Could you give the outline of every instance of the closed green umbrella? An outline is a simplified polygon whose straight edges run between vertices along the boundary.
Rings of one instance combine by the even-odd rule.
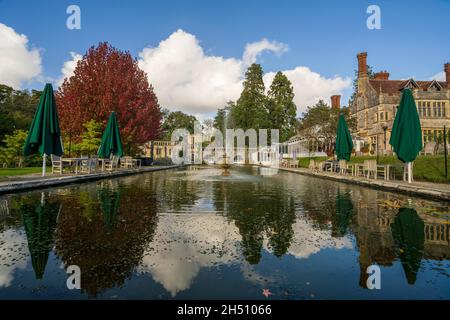
[[[410,89],[404,89],[399,107],[393,124],[392,131],[389,143],[392,145],[393,149],[397,156],[402,162],[407,163],[408,169],[408,182],[411,183],[412,179],[412,169],[411,162],[413,162],[423,147],[422,142],[422,133],[419,116],[417,110],[413,95]]]
[[[56,104],[52,86],[51,84],[46,84],[38,105],[37,110],[31,125],[24,147],[24,156],[27,156],[39,153],[43,158],[43,168],[42,175],[45,176],[46,162],[46,156],[53,154],[59,156],[63,155],[63,148]]]
[[[99,157],[104,158],[109,158],[112,154],[120,157],[123,156],[123,149],[118,125],[115,112],[112,112],[110,116],[105,130],[102,137],[101,144],[99,148],[98,153]]]
[[[349,131],[345,118],[343,114],[341,114],[338,121],[336,141],[336,153],[338,160],[345,160],[349,161],[353,146],[352,138]]]

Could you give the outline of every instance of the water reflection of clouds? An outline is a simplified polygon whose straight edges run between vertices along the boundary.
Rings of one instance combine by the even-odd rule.
[[[352,243],[348,237],[336,238],[332,237],[330,230],[324,230],[314,229],[312,225],[306,220],[299,218],[293,225],[294,235],[287,253],[299,258],[305,259],[325,248],[346,249],[352,249]]]
[[[238,247],[239,236],[238,231],[232,224],[227,223],[224,217],[215,215],[203,214],[205,215],[161,215],[158,224],[151,247],[144,256],[140,271],[151,273],[155,281],[162,284],[166,290],[174,296],[179,292],[188,289],[201,268],[206,267],[211,267],[217,264],[227,264],[234,263],[239,256]]]
[[[10,229],[0,233],[0,287],[6,287],[10,286],[14,279],[14,274],[17,269],[25,269],[28,261],[27,240],[24,232]]]
[[[250,266],[245,260],[241,252],[241,244],[242,238],[237,227],[223,216],[210,214],[189,214],[175,215],[168,214],[159,216],[159,223],[150,247],[146,252],[138,270],[144,273],[149,272],[155,281],[159,283],[174,297],[177,293],[189,289],[201,269],[221,265],[238,265],[242,273],[247,280],[256,284],[270,283],[276,280],[258,275],[254,266]],[[294,236],[287,254],[290,254],[297,258],[306,258],[324,248],[351,248],[351,241],[347,238],[334,239],[330,231],[316,230],[305,220],[299,219],[293,224]],[[264,249],[270,252],[266,239]]]

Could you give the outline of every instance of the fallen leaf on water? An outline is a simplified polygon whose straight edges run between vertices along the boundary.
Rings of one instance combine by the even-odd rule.
[[[262,295],[263,294],[267,299],[271,294],[272,296],[272,294],[269,289],[263,289]]]

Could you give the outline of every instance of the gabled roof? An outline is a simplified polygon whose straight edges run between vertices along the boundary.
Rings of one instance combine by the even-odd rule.
[[[433,80],[431,81],[415,81],[414,79],[402,80],[386,80],[372,79],[368,82],[378,94],[382,93],[389,94],[400,94],[402,90],[408,86],[423,90],[423,91],[427,91],[430,87],[435,86],[441,89],[441,90],[447,86],[446,82]]]
[[[427,86],[427,90],[428,89],[434,86],[435,87],[440,90],[441,90],[445,87],[439,83],[441,82],[435,81],[437,80],[432,80],[432,82],[431,80]]]

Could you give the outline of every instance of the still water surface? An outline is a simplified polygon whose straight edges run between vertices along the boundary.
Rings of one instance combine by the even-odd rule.
[[[99,298],[104,299],[232,299],[266,299],[262,289],[270,290],[269,299],[417,299],[450,299],[450,218],[449,203],[435,202],[283,172],[273,176],[263,176],[259,168],[233,168],[231,177],[220,177],[220,170],[213,167],[192,167],[188,169],[157,172],[122,178],[0,197],[0,298],[69,299]],[[81,290],[67,290],[65,268],[77,264],[81,270]],[[381,267],[381,290],[366,289],[367,267],[373,264]]]

